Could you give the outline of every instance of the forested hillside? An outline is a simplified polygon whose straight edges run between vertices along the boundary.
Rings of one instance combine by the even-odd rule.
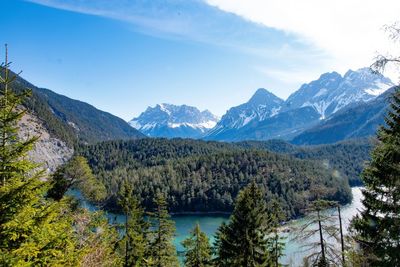
[[[344,204],[351,200],[351,192],[346,178],[332,174],[331,171],[318,162],[297,159],[291,156],[278,154],[266,151],[240,148],[235,145],[213,142],[207,142],[179,139],[168,140],[162,139],[144,139],[129,141],[113,141],[81,146],[78,152],[87,158],[95,174],[106,185],[109,197],[106,204],[110,208],[116,208],[116,197],[122,182],[126,179],[133,184],[135,194],[139,196],[145,207],[151,208],[153,204],[152,200],[159,191],[167,197],[171,212],[227,212],[232,211],[234,200],[239,190],[253,180],[261,184],[266,193],[266,199],[277,199],[283,206],[287,216],[291,218],[304,214],[307,204],[319,195],[327,199],[339,201]]]
[[[346,178],[351,186],[362,185],[360,175],[366,164],[370,159],[370,154],[373,148],[378,142],[372,138],[363,138],[361,139],[354,139],[333,144],[310,146],[299,146],[291,144],[282,140],[256,141],[247,141],[235,143],[238,147],[249,148],[262,149],[278,153],[283,153],[301,159],[307,159],[319,162],[326,168],[331,170],[335,174]]]
[[[28,110],[39,118],[47,129],[53,136],[66,142],[71,146],[79,142],[85,142],[90,143],[107,140],[118,139],[131,139],[144,137],[145,136],[131,126],[123,120],[109,113],[99,110],[92,106],[84,102],[72,99],[54,92],[50,90],[36,87],[22,78],[18,77],[13,86],[18,93],[27,89],[32,89],[32,97],[28,98],[24,103]]]

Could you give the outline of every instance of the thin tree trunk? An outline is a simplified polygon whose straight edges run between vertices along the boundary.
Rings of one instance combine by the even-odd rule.
[[[322,229],[321,221],[320,216],[320,212],[318,209],[317,213],[318,217],[318,221],[320,237],[320,242],[322,257],[322,259],[324,263],[326,262],[325,249],[323,236]]]
[[[125,232],[126,230],[125,234],[126,236],[125,253],[125,267],[128,267],[128,248],[129,244],[128,235],[128,212],[126,213],[125,226]]]
[[[278,247],[279,239],[277,231],[277,228],[275,228],[275,267],[278,267],[279,266],[278,255]]]
[[[9,84],[8,77],[8,48],[6,43],[5,48],[5,63],[4,68],[5,72],[4,83],[5,86],[4,91],[4,108],[5,110],[7,106],[8,88],[8,82]],[[3,151],[5,150],[6,142],[7,135],[5,130],[7,126],[6,122],[7,122],[6,112],[4,112],[3,124],[4,122],[3,129],[4,127],[2,134],[2,147]],[[6,166],[4,163],[3,168],[3,175],[4,173],[3,180],[3,186],[7,185],[6,184],[6,176],[5,174]]]
[[[338,206],[338,213],[339,217],[340,233],[341,242],[342,258],[342,265],[345,266],[345,249],[344,245],[343,230],[342,226],[341,209],[339,204]]]

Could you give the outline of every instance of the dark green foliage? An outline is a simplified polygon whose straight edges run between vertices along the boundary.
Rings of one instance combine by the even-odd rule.
[[[208,267],[212,266],[211,262],[212,258],[212,249],[210,245],[209,240],[206,234],[201,231],[199,224],[196,224],[195,228],[191,232],[189,237],[182,242],[185,249],[185,267]]]
[[[268,265],[272,267],[277,267],[282,266],[279,261],[282,256],[284,256],[283,252],[284,252],[285,243],[284,241],[285,239],[279,231],[280,223],[286,219],[284,213],[281,208],[279,203],[275,200],[272,200],[268,206],[269,214],[268,212],[269,218],[269,223],[271,230],[268,240],[267,246],[268,246],[269,255]]]
[[[325,198],[346,203],[351,201],[351,192],[346,179],[332,175],[330,171],[322,169],[319,163],[296,159],[292,157],[254,149],[246,150],[230,144],[179,139],[168,140],[164,139],[142,139],[130,141],[111,141],[81,147],[78,152],[87,158],[95,174],[106,187],[109,195],[108,207],[117,208],[115,200],[120,184],[128,177],[129,182],[133,184],[135,193],[140,199],[145,208],[153,208],[152,200],[158,192],[163,192],[168,198],[169,207],[172,212],[200,211],[207,212],[214,211],[229,212],[233,210],[233,202],[239,191],[251,181],[255,179],[265,192],[266,201],[277,197],[282,205],[287,217],[292,218],[303,214],[308,202],[314,199],[310,191],[315,187],[321,186],[328,189],[325,194]]]
[[[76,156],[71,159],[68,163],[63,166],[59,167],[53,175],[52,186],[48,192],[48,196],[56,200],[60,200],[69,189],[75,188],[80,190],[87,200],[92,201],[99,201],[103,200],[106,196],[106,190],[103,184],[96,179],[93,174],[85,158],[80,156]]]
[[[271,231],[268,219],[266,202],[263,197],[264,192],[253,182],[242,190],[239,194],[235,203],[235,207],[228,223],[221,225],[217,233],[215,246],[217,251],[217,257],[215,260],[216,266],[245,267],[262,266],[266,266],[269,260],[268,241],[266,237]]]
[[[95,180],[85,160],[81,157],[76,157],[68,163],[63,172],[58,172],[59,177],[68,178],[58,186],[57,202],[47,196],[50,185],[49,179],[39,165],[28,160],[28,153],[32,149],[37,137],[24,139],[18,136],[18,122],[26,112],[23,104],[28,102],[30,92],[21,89],[14,90],[14,83],[17,79],[9,70],[6,56],[6,64],[0,66],[0,266],[91,266],[118,267],[121,263],[114,250],[117,234],[115,230],[111,227],[103,214],[99,213],[90,214],[87,210],[81,209],[72,199],[62,196],[66,187],[70,184],[78,186],[92,199],[97,200],[104,188],[91,185]]]
[[[20,107],[24,99],[29,95],[26,91],[15,93],[12,82],[17,78],[8,71],[7,52],[5,64],[0,66],[0,125],[0,266],[45,266],[76,265],[79,253],[75,248],[72,236],[74,232],[71,223],[71,217],[64,213],[67,208],[67,203],[63,201],[55,203],[45,199],[48,184],[41,179],[44,173],[40,171],[38,166],[27,159],[27,154],[32,148],[37,138],[22,140],[18,137],[18,122],[26,112]]]
[[[250,148],[263,149],[278,153],[287,154],[300,159],[307,159],[317,161],[325,168],[332,171],[336,175],[342,176],[344,178],[348,179],[351,186],[355,186],[362,185],[360,175],[367,161],[370,160],[370,153],[377,140],[364,138],[345,141],[334,144],[311,146],[299,146],[288,143],[282,140],[256,141],[248,141],[236,143],[239,147]]]
[[[157,194],[155,201],[156,207],[154,212],[150,213],[150,219],[152,224],[151,228],[153,229],[149,235],[149,249],[146,261],[148,266],[161,267],[175,267],[179,266],[176,249],[172,242],[175,234],[175,227],[174,223],[170,218],[167,208],[167,203],[164,197],[160,194]]]
[[[257,181],[265,192],[266,201],[278,197],[288,218],[292,218],[301,215],[313,197],[309,192],[312,188],[321,186],[328,189],[323,197],[332,200],[337,200],[344,204],[351,201],[351,192],[346,179],[334,176],[315,162],[296,159],[292,157],[264,151],[243,149],[229,144],[179,139],[168,140],[164,139],[142,139],[130,141],[111,141],[81,147],[80,153],[86,157],[95,174],[106,186],[109,196],[108,207],[117,208],[115,200],[121,182],[127,177],[134,186],[134,192],[140,199],[144,207],[153,209],[153,199],[159,191],[168,197],[168,206],[172,212],[202,211],[207,212],[214,211],[229,212],[233,210],[233,200],[241,189],[253,180]]]
[[[364,198],[362,202],[365,207],[359,216],[352,221],[353,233],[356,240],[360,243],[366,264],[373,266],[400,266],[400,174],[400,89],[397,89],[392,98],[392,102],[386,120],[387,127],[382,127],[378,133],[378,138],[380,142],[374,150],[372,154],[372,159],[369,165],[364,171],[362,176],[365,186],[363,193]]]
[[[124,228],[124,237],[120,242],[121,254],[124,255],[124,266],[128,267],[133,266],[139,267],[140,266],[145,266],[146,261],[145,254],[148,249],[148,243],[147,236],[149,229],[149,224],[144,217],[144,210],[140,207],[140,203],[133,195],[132,185],[126,182],[122,186],[119,198],[119,205],[121,206],[125,216],[126,216]]]

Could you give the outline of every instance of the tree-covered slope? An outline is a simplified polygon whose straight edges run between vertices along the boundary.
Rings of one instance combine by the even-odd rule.
[[[72,145],[78,141],[90,143],[101,141],[116,139],[132,139],[144,137],[140,132],[134,129],[125,121],[109,113],[99,110],[92,106],[84,102],[72,99],[47,89],[39,88],[31,84],[22,78],[18,78],[14,84],[15,90],[20,91],[26,89],[31,89],[33,95],[25,103],[28,109],[37,116],[52,135],[63,140]]]
[[[312,160],[319,162],[333,173],[346,178],[351,186],[356,186],[362,184],[360,177],[361,172],[365,166],[366,162],[370,160],[370,154],[377,141],[371,138],[361,138],[359,139],[353,139],[333,144],[309,146],[302,146],[294,145],[282,140],[254,141],[247,141],[235,143],[238,147],[249,148],[262,149],[278,153],[287,154],[296,158]]]
[[[234,200],[239,190],[254,179],[265,189],[267,199],[277,198],[282,204],[289,217],[295,217],[303,214],[309,202],[319,194],[326,198],[338,200],[342,203],[348,203],[351,199],[351,194],[346,178],[335,176],[319,162],[297,159],[293,157],[260,150],[240,148],[233,144],[229,144],[179,139],[168,140],[162,139],[141,139],[143,140],[101,142],[93,145],[84,145],[79,149],[79,153],[86,157],[98,178],[106,185],[109,197],[107,203],[111,208],[115,208],[116,195],[122,182],[126,179],[134,185],[134,190],[147,208],[152,208],[152,200],[159,191],[167,196],[171,212],[214,212],[218,211],[227,212],[232,210]]]

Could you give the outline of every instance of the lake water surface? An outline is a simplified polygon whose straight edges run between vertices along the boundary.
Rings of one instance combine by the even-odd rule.
[[[174,216],[171,218],[175,221],[176,229],[176,237],[174,242],[178,252],[183,252],[184,249],[181,243],[189,234],[190,231],[198,222],[203,232],[204,232],[209,236],[211,243],[214,239],[214,235],[221,223],[230,219],[225,215],[216,215],[184,215]],[[306,255],[302,248],[302,244],[291,240],[292,237],[290,233],[283,235],[287,236],[284,243],[286,244],[284,254],[286,255],[282,258],[281,262],[290,266],[301,266],[303,257]],[[362,207],[361,200],[362,196],[360,187],[352,188],[353,200],[351,204],[347,205],[342,208],[342,220],[345,232],[347,232],[347,228],[352,217],[356,215]],[[82,206],[87,208],[92,211],[97,209],[95,206],[85,201],[79,192],[74,190],[70,193],[80,200]],[[290,228],[299,226],[307,222],[307,216],[301,219],[292,221],[286,225]],[[108,217],[113,220],[116,218],[118,222],[124,222],[124,215],[108,213]],[[331,210],[326,211],[334,216],[338,215],[336,209]]]

